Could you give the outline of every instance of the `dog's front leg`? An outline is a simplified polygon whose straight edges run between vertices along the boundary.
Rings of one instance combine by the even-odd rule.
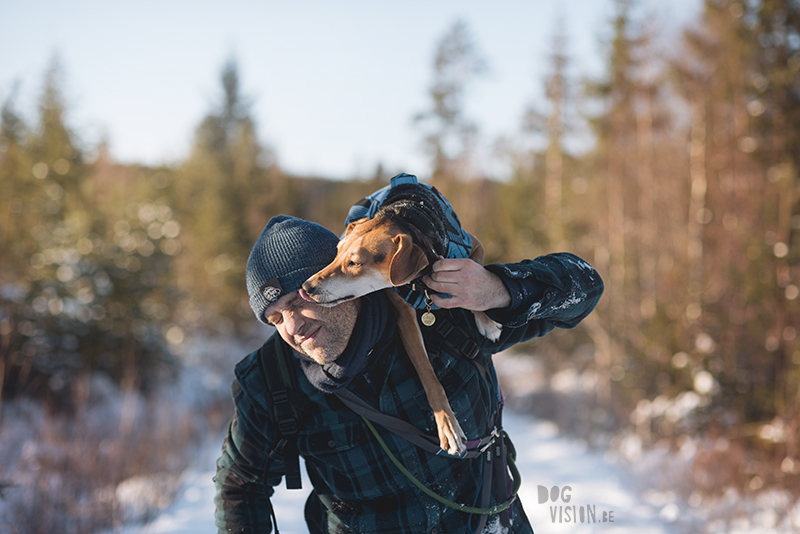
[[[401,339],[422,383],[425,392],[434,414],[441,449],[453,455],[461,455],[466,449],[465,445],[466,437],[459,424],[452,410],[443,387],[436,376],[426,352],[414,309],[395,292],[391,289],[386,289],[387,296],[397,311]]]

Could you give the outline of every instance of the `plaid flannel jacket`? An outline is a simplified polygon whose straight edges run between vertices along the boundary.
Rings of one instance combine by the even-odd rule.
[[[304,512],[310,533],[465,533],[474,530],[478,518],[443,506],[417,489],[391,462],[359,417],[334,397],[316,390],[306,379],[295,360],[299,387],[308,398],[310,412],[300,424],[297,445],[313,486]],[[555,328],[573,328],[594,309],[603,292],[603,283],[594,268],[573,254],[560,253],[512,264],[486,266],[502,278],[513,297],[509,309],[487,313],[504,326],[501,339],[494,343],[475,333],[475,337],[494,377],[490,356],[524,340],[544,335]],[[268,397],[258,370],[255,351],[236,366],[232,392],[236,410],[216,468],[216,523],[220,532],[270,533],[271,525],[262,477],[267,455],[275,437],[275,429],[270,427]],[[394,335],[375,344],[370,368],[347,387],[384,413],[398,417],[435,436],[435,423],[422,386],[398,337]],[[485,379],[473,363],[443,345],[431,362],[469,441],[488,435],[498,406],[496,385]],[[377,427],[383,438],[403,464],[429,488],[455,502],[477,506],[483,462],[431,455],[381,427]],[[520,503],[514,504],[512,533],[533,532]],[[468,329],[475,332],[472,313],[462,310],[439,310]],[[270,494],[281,481],[283,463],[272,462],[267,479]]]

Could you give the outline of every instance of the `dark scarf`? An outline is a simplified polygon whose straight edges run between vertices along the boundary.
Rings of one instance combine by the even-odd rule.
[[[388,300],[381,290],[361,297],[361,308],[354,329],[347,346],[342,355],[333,362],[323,365],[319,364],[306,355],[293,351],[294,355],[300,359],[302,369],[311,384],[324,393],[333,393],[349,384],[353,378],[365,370],[369,362],[372,349],[384,335],[390,335],[394,329]]]

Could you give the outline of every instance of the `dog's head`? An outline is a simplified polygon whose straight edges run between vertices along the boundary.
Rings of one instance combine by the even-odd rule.
[[[403,285],[414,279],[429,263],[425,252],[413,242],[411,235],[404,231],[388,216],[379,215],[372,219],[360,219],[348,225],[345,235],[338,244],[337,254],[332,263],[305,281],[302,288],[308,296],[319,304],[335,305],[384,288]]]

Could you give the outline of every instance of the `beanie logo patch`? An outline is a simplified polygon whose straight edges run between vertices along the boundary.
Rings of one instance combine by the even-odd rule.
[[[268,305],[278,300],[284,293],[284,292],[277,278],[274,278],[262,285],[259,291],[266,300]]]

